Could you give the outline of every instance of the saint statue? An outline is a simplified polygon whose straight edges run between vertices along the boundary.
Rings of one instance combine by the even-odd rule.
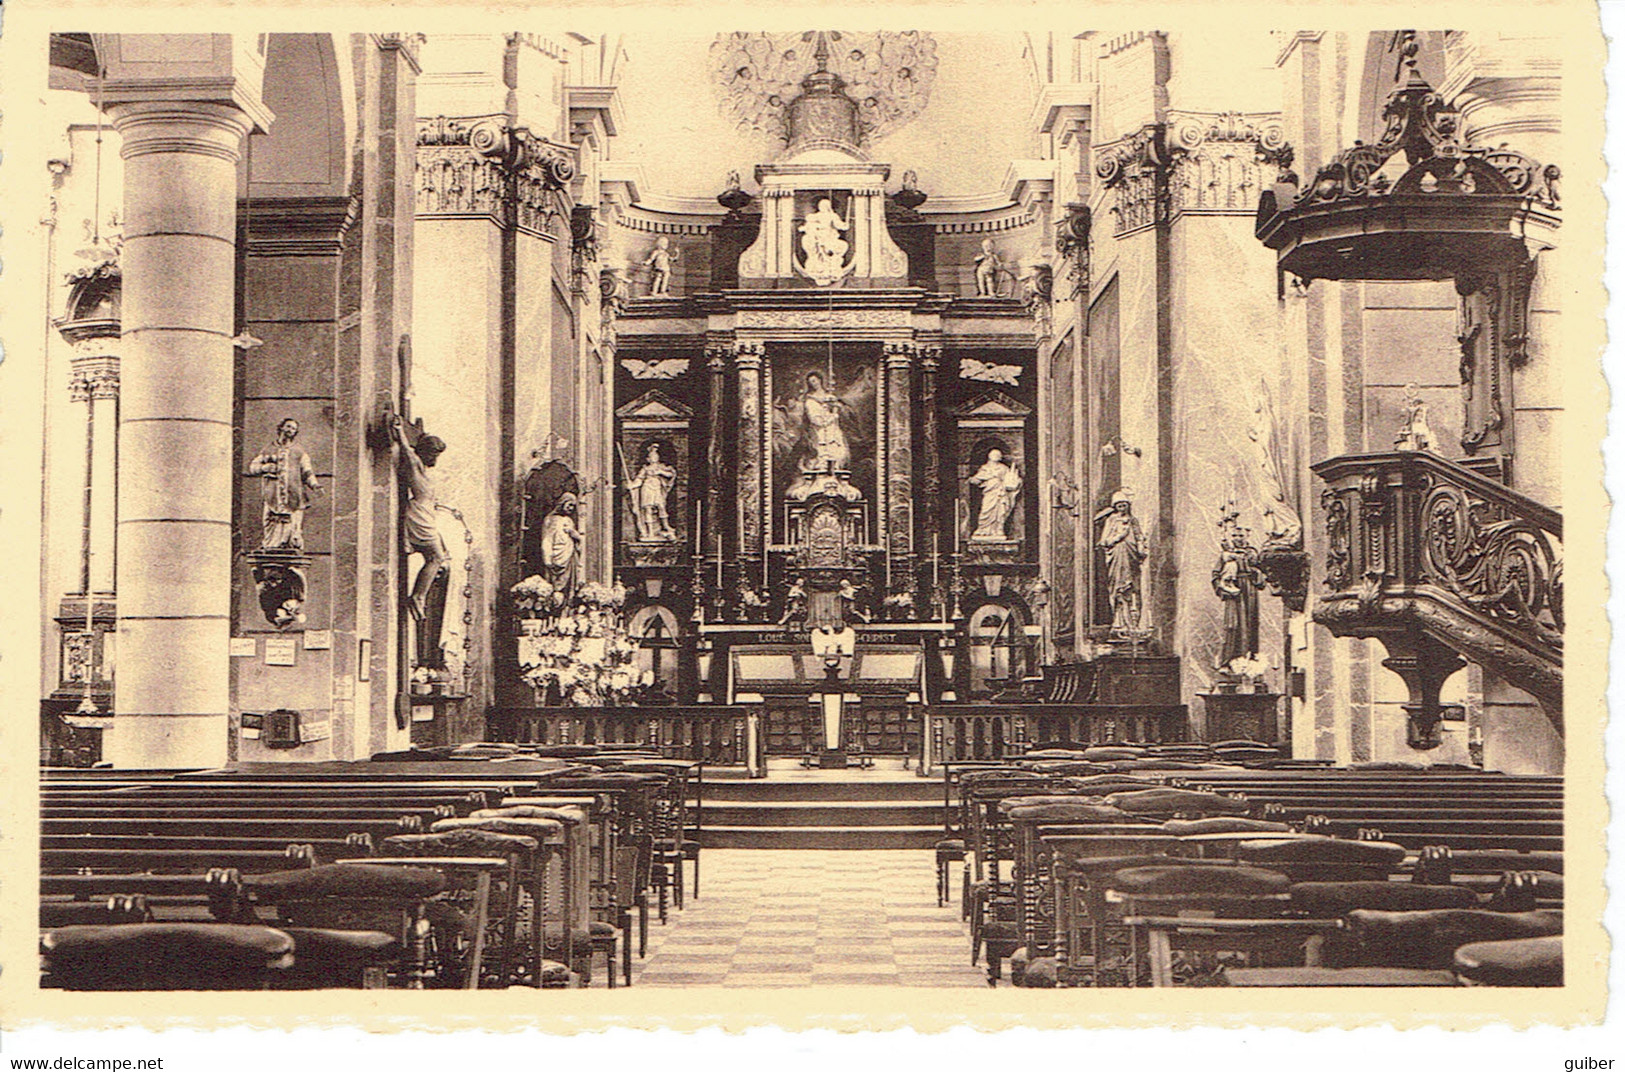
[[[642,264],[650,270],[648,296],[665,296],[669,294],[670,277],[673,258],[669,248],[669,237],[660,236],[651,252]]]
[[[806,387],[802,397],[802,404],[812,451],[811,458],[802,464],[803,471],[846,471],[850,465],[850,450],[840,423],[841,409],[850,408],[845,400],[828,389],[820,372],[810,372],[806,378]]]
[[[300,429],[294,418],[285,418],[278,425],[276,443],[250,461],[245,468],[245,475],[262,478],[262,551],[301,551],[304,545],[302,527],[303,514],[320,486],[308,453],[294,443]]]
[[[981,502],[976,526],[970,537],[971,542],[1008,541],[1006,527],[1022,485],[1022,477],[1014,468],[1004,462],[1002,450],[995,448],[989,450],[984,464],[969,479],[969,483],[981,490]]]
[[[1126,491],[1120,490],[1113,495],[1110,507],[1096,515],[1095,521],[1104,521],[1097,545],[1105,554],[1105,580],[1113,616],[1112,631],[1114,635],[1131,636],[1138,632],[1141,612],[1141,567],[1147,556],[1147,544],[1139,520],[1131,513],[1131,499]]]
[[[1432,451],[1432,434],[1428,420],[1427,403],[1422,399],[1418,385],[1413,383],[1407,386],[1403,403],[1405,417],[1395,441],[1395,449],[1401,451]]]
[[[984,238],[981,243],[981,251],[974,259],[977,296],[997,296],[997,275],[1002,263],[994,250],[992,240]]]
[[[575,592],[577,564],[582,536],[576,521],[576,495],[572,492],[565,492],[551,512],[542,521],[541,549],[544,574],[557,589],[569,596]]]
[[[433,435],[420,436],[415,448],[407,439],[402,418],[396,415],[391,423],[391,430],[399,446],[406,480],[408,497],[403,514],[406,553],[420,553],[425,557],[409,595],[409,609],[414,619],[421,620],[424,615],[429,592],[441,572],[447,568],[449,556],[445,543],[438,530],[436,493],[427,473],[447,447],[444,441]]]
[[[672,542],[677,538],[669,520],[667,500],[676,478],[676,470],[661,460],[659,444],[651,442],[647,448],[645,462],[636,475],[627,484],[632,500],[637,529],[637,540],[644,542]]]
[[[1222,641],[1217,663],[1222,670],[1238,659],[1257,659],[1259,644],[1258,590],[1263,580],[1256,566],[1257,552],[1252,546],[1246,531],[1236,524],[1233,513],[1228,512],[1221,522],[1220,552],[1212,573],[1212,587],[1223,603]]]
[[[807,215],[800,228],[804,270],[808,276],[821,285],[832,283],[843,274],[849,243],[841,236],[851,226],[834,211],[830,199],[820,199],[817,209]]]

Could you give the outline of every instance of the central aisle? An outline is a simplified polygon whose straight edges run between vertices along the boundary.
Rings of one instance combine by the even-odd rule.
[[[936,906],[933,856],[929,851],[706,850],[702,854],[701,899],[690,898],[684,911],[671,910],[665,927],[651,919],[648,958],[632,960],[635,986],[667,987],[686,986],[771,987],[851,986],[987,987],[983,969],[970,966],[968,926],[961,922],[957,905]]]

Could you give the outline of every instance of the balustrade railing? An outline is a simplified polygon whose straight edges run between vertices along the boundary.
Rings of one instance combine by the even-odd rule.
[[[744,767],[752,777],[765,774],[765,739],[757,710],[738,707],[685,706],[600,708],[530,707],[492,709],[487,719],[487,739],[548,745],[571,744],[633,745],[657,748],[664,757],[700,761],[713,765]]]
[[[929,774],[942,762],[1005,759],[1022,754],[1033,744],[1045,742],[1088,744],[1115,742],[1161,743],[1186,740],[1188,732],[1188,709],[1182,704],[1026,704],[1010,705],[938,705],[924,710],[924,747],[921,774]]]
[[[1406,631],[1420,633],[1494,672],[1536,697],[1554,720],[1561,718],[1563,641],[1562,514],[1463,466],[1427,452],[1394,452],[1331,458],[1312,467],[1327,485],[1322,496],[1326,542],[1324,588],[1313,616],[1336,634],[1397,639]]]

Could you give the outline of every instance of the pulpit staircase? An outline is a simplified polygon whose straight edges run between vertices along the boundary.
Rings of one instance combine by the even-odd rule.
[[[1563,535],[1562,514],[1465,465],[1421,450],[1335,457],[1312,466],[1326,486],[1322,497],[1326,535],[1325,585],[1313,617],[1336,634],[1381,639],[1390,655],[1384,663],[1405,679],[1413,698],[1407,706],[1413,718],[1436,719],[1440,684],[1467,660],[1485,667],[1534,697],[1558,730],[1562,730],[1563,676]]]

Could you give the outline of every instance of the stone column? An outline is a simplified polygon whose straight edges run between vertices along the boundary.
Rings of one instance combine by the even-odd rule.
[[[115,591],[115,545],[119,395],[119,359],[115,354],[74,361],[75,380],[82,376],[87,397],[88,515],[85,541],[87,593],[111,593]]]
[[[941,538],[944,507],[940,495],[940,454],[937,403],[937,381],[941,351],[937,346],[921,347],[920,411],[922,420],[921,443],[925,460],[922,472],[922,501],[927,505],[926,542],[920,549],[921,554],[936,551],[934,566],[938,589],[931,592],[931,599],[943,598],[943,613],[947,611],[948,603],[940,588],[947,573],[944,567],[946,556],[952,549],[952,536],[946,542]],[[916,599],[922,617],[935,618],[924,601]]]
[[[896,342],[885,345],[886,396],[887,510],[887,546],[890,559],[893,590],[913,589],[913,468],[911,416],[912,370],[915,348],[912,342]]]
[[[754,553],[760,540],[762,470],[766,463],[761,450],[761,431],[762,406],[761,383],[763,352],[761,343],[738,343],[735,348],[735,362],[737,377],[737,486],[738,490],[737,551],[741,559]]]
[[[703,518],[697,528],[696,538],[700,541],[700,559],[709,566],[698,570],[699,581],[695,593],[696,600],[704,602],[704,589],[716,576],[722,555],[716,535],[725,531],[721,514],[723,499],[722,477],[725,454],[723,445],[724,425],[723,406],[728,350],[725,346],[710,346],[706,352],[709,375],[707,437],[706,499]],[[720,591],[713,594],[720,598]]]
[[[242,108],[218,101],[133,100],[108,106],[114,127],[120,132],[125,170],[122,317],[125,361],[119,425],[118,538],[118,668],[115,697],[116,718],[107,753],[115,766],[157,768],[219,765],[227,760],[229,692],[228,644],[232,575],[234,301],[237,168],[242,142],[254,122]]]

